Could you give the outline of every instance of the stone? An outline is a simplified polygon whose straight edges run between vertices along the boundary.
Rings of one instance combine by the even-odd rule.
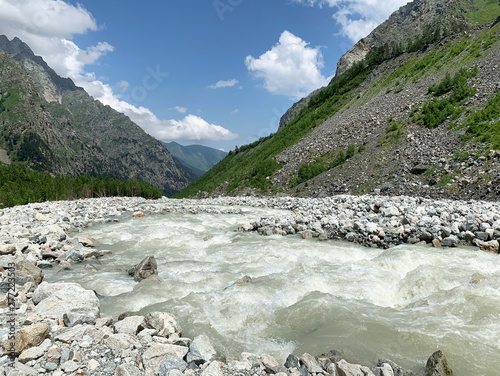
[[[156,260],[154,256],[148,256],[128,271],[128,274],[133,277],[136,282],[139,282],[143,280],[152,276],[158,275],[157,264]]]
[[[87,236],[78,236],[77,241],[85,247],[97,247],[99,244],[99,242],[95,239],[91,237]]]
[[[394,376],[394,372],[391,366],[387,363],[384,363],[380,366],[374,367],[373,372],[375,376]]]
[[[498,240],[492,240],[487,242],[477,239],[476,238],[475,243],[482,251],[495,253],[498,254],[500,253],[500,244]]]
[[[117,353],[132,347],[133,345],[133,338],[129,334],[121,333],[113,334],[108,336],[108,337],[104,339],[104,344],[112,350]]]
[[[67,260],[74,263],[78,263],[82,262],[85,258],[85,256],[82,250],[74,248],[73,248],[66,252],[65,256],[66,260]]]
[[[363,366],[348,363],[343,359],[336,363],[336,367],[338,375],[341,376],[374,376],[373,372],[368,368]]]
[[[136,366],[129,364],[123,364],[119,366],[118,366],[115,371],[115,376],[141,376],[142,372]]]
[[[25,259],[21,260],[16,263],[16,271],[24,271],[28,273],[28,274],[32,276],[34,281],[37,285],[43,281],[44,275],[43,271],[32,262]]]
[[[32,360],[34,360],[38,359],[43,356],[45,352],[43,348],[39,347],[33,347],[23,351],[18,357],[18,361],[24,364]]]
[[[79,364],[76,362],[72,360],[71,360],[61,364],[61,369],[66,373],[70,373],[74,372],[80,368]]]
[[[174,334],[178,334],[180,338],[182,335],[182,329],[176,318],[172,315],[167,313],[161,312],[149,312],[145,317],[146,326],[151,329],[156,329],[158,332],[158,336],[168,337]]]
[[[3,344],[5,351],[10,353],[13,345],[15,354],[19,354],[23,352],[23,351],[32,347],[39,346],[43,342],[50,332],[50,328],[47,324],[43,323],[37,323],[23,328],[19,332],[15,334],[14,339],[7,339]]]
[[[87,364],[87,369],[90,371],[94,371],[98,368],[100,367],[100,363],[96,360],[91,358]]]
[[[51,362],[46,362],[44,366],[45,370],[47,370],[49,372],[55,371],[58,367],[58,364]]]
[[[477,231],[476,233],[475,231],[475,237],[480,240],[484,241],[488,241],[490,236],[489,237],[489,233],[481,231]]]
[[[116,333],[125,333],[135,335],[145,328],[146,325],[144,316],[129,316],[122,320],[115,323],[114,326]]]
[[[277,374],[281,369],[281,368],[275,358],[269,355],[262,355],[261,358],[261,362],[267,374]]]
[[[456,247],[459,245],[460,241],[458,237],[454,235],[450,235],[442,240],[441,243],[442,246],[451,247]]]
[[[93,291],[87,290],[75,283],[69,283],[61,282],[50,284],[46,282],[42,282],[38,287],[33,294],[32,299],[36,306],[33,312],[45,318],[58,319],[73,313],[81,315],[79,319],[84,323],[94,323],[99,316],[100,306],[99,300]]]
[[[442,248],[441,241],[440,243],[439,239],[433,239],[432,242],[433,247],[436,248]]]
[[[187,368],[187,364],[183,359],[179,358],[174,358],[170,359],[167,359],[161,362],[158,373],[159,376],[169,376],[171,370],[177,370],[183,373]]]
[[[292,368],[298,368],[299,366],[299,358],[292,354],[290,354],[287,358],[284,364],[284,367],[289,369]]]
[[[398,216],[401,214],[398,208],[394,206],[388,206],[390,207],[385,207],[380,209],[380,213],[385,217],[389,217]]]
[[[322,373],[323,371],[322,367],[321,366],[317,359],[311,355],[307,353],[305,353],[301,356],[300,360],[304,365],[310,373]]]
[[[440,349],[430,356],[426,364],[425,376],[450,376],[454,374],[444,354]]]
[[[13,244],[3,244],[5,245],[0,245],[0,256],[7,255],[12,255],[16,253],[17,249],[17,247]]]
[[[215,350],[210,342],[209,338],[205,335],[200,335],[194,338],[189,348],[189,351],[187,355],[187,362],[194,362],[198,365],[215,360],[216,354]]]
[[[313,232],[311,230],[307,230],[303,232],[302,233],[302,238],[305,239],[312,239],[313,237]]]
[[[46,357],[49,362],[59,363],[60,358],[61,360],[61,355],[62,351],[60,347],[58,346],[53,346],[47,351],[47,355]]]
[[[221,367],[221,363],[217,361],[215,361],[211,363],[210,364],[201,374],[201,376],[223,376],[222,368]]]
[[[163,344],[155,343],[148,348],[144,353],[142,357],[144,366],[146,370],[145,375],[148,376],[157,376],[159,369],[161,363],[165,360],[175,358],[179,358],[183,359],[187,354],[189,350],[187,347],[175,346],[177,345]]]

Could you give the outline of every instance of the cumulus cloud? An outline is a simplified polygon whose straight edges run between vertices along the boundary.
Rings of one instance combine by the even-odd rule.
[[[179,106],[175,106],[174,108],[177,112],[181,113],[185,113],[187,112],[187,108]]]
[[[98,31],[100,28],[91,13],[80,4],[72,5],[62,0],[0,0],[0,34],[4,34],[11,39],[17,36],[29,45],[36,54],[41,56],[60,76],[72,78],[76,85],[83,87],[86,91],[96,99],[120,112],[124,113],[151,135],[157,138],[167,140],[177,139],[194,140],[228,140],[239,137],[228,130],[218,125],[211,124],[194,115],[188,115],[182,120],[161,120],[148,108],[135,106],[121,99],[120,94],[116,94],[111,86],[97,79],[94,73],[85,70],[89,65],[97,64],[100,58],[114,50],[113,46],[106,42],[100,42],[96,45],[83,49],[71,40],[73,36],[91,31]],[[116,84],[115,88],[123,93],[128,91],[130,84],[124,80]],[[182,107],[175,107],[179,112],[186,113]]]
[[[212,85],[209,85],[208,88],[213,89],[224,88],[228,87],[232,87],[238,84],[240,82],[236,79],[233,79],[229,80],[225,80],[227,81],[222,80],[218,81],[218,82]]]
[[[307,95],[311,92],[320,87],[327,85],[330,79],[323,76],[321,70],[324,66],[322,53],[319,48],[311,48],[308,43],[288,31],[284,31],[281,35],[277,44],[258,58],[247,56],[245,62],[248,70],[252,72],[255,78],[263,79],[265,88],[272,94],[285,95],[294,99],[298,99]]]
[[[366,36],[376,27],[384,21],[395,11],[410,1],[408,0],[292,0],[296,3],[311,6],[316,5],[320,7],[326,6],[338,9],[332,16],[341,25],[341,34],[349,38],[351,41],[356,42]]]

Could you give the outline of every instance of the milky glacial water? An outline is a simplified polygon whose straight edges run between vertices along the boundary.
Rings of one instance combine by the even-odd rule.
[[[266,209],[244,208],[244,215],[168,213],[140,218],[121,218],[119,222],[87,228],[83,234],[99,239],[102,249],[113,250],[113,255],[76,265],[69,271],[52,270],[45,280],[76,282],[101,294],[101,315],[116,317],[125,311],[166,311],[178,316],[185,335],[191,338],[198,334],[207,334],[218,351],[229,359],[237,359],[242,351],[273,355],[283,362],[289,353],[300,355],[306,352],[317,355],[333,349],[343,351],[348,361],[373,367],[379,357],[389,358],[402,366],[419,372],[432,352],[443,349],[457,376],[484,375],[498,376],[500,367],[500,257],[471,249],[436,249],[429,247],[401,246],[385,250],[367,248],[335,241],[304,240],[298,236],[278,236],[264,237],[254,233],[239,233],[235,231],[239,226],[267,215],[281,215],[285,213]],[[126,271],[148,255],[157,257],[160,281],[148,280],[136,284]],[[252,278],[248,283],[234,283],[246,275]]]

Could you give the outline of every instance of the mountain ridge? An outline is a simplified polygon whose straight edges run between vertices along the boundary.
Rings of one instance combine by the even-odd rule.
[[[175,161],[164,145],[146,133],[126,116],[95,100],[82,89],[76,86],[72,80],[60,77],[39,57],[35,56],[29,47],[18,38],[10,41],[3,35],[0,40],[0,147],[11,160],[26,162],[31,168],[56,174],[74,176],[84,174],[101,175],[123,179],[134,178],[148,182],[160,188],[167,194],[174,194],[196,178],[191,171]],[[4,52],[4,48],[12,53]]]
[[[233,152],[194,184],[181,192],[177,197],[200,196],[270,194],[308,196],[324,196],[342,193],[358,194],[371,193],[447,198],[496,199],[500,198],[500,151],[500,74],[497,63],[500,59],[500,7],[496,0],[470,0],[461,2],[449,0],[420,0],[401,9],[398,14],[407,14],[408,20],[426,20],[425,26],[398,43],[385,43],[371,46],[362,60],[352,61],[351,67],[337,75],[328,86],[315,93],[282,123],[277,133]],[[389,25],[385,22],[371,34],[376,35]],[[389,40],[382,34],[379,40]],[[415,15],[407,9],[418,10]],[[392,15],[389,20],[399,19]]]
[[[209,170],[229,153],[220,150],[201,145],[192,145],[184,146],[174,141],[168,143],[162,142],[167,148],[174,158],[176,158],[184,165],[193,171],[198,178]]]

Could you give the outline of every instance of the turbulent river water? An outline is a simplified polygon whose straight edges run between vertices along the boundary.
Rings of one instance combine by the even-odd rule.
[[[333,349],[343,351],[348,361],[373,367],[379,357],[384,357],[414,371],[419,371],[434,350],[443,349],[457,376],[484,375],[497,376],[500,368],[500,264],[498,256],[470,249],[438,249],[415,246],[400,246],[386,250],[372,249],[337,241],[304,240],[298,236],[278,236],[264,237],[254,233],[237,233],[236,228],[264,216],[285,214],[271,209],[243,208],[244,214],[207,214],[169,213],[141,218],[121,218],[119,222],[87,228],[83,233],[99,240],[103,249],[113,250],[113,255],[76,265],[69,271],[51,271],[46,280],[75,282],[104,296],[101,300],[101,315],[116,317],[125,311],[166,311],[178,316],[184,335],[192,338],[198,334],[207,334],[220,354],[234,360],[243,351],[274,355],[282,362],[289,353],[317,355]],[[161,281],[148,280],[136,284],[126,271],[148,255],[156,256]]]

